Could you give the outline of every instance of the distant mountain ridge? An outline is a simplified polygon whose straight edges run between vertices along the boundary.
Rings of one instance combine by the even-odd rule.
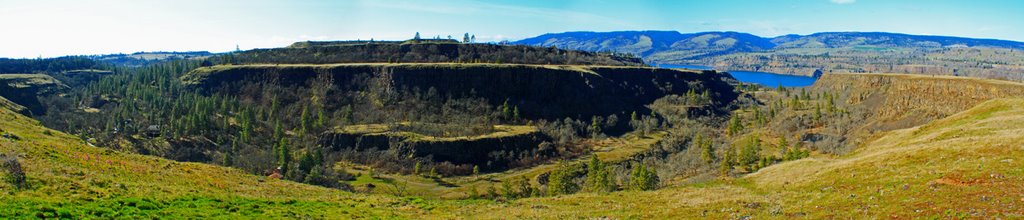
[[[947,36],[916,35],[881,32],[823,32],[806,35],[791,34],[768,38],[741,32],[711,32],[681,33],[677,31],[630,31],[598,32],[578,31],[576,32],[550,33],[513,42],[517,44],[540,46],[554,46],[565,49],[597,51],[631,52],[645,57],[657,53],[671,50],[718,49],[722,51],[741,52],[758,51],[779,48],[834,48],[856,46],[926,47],[992,47],[1014,49],[1024,49],[1024,42],[993,39],[983,39]]]
[[[735,70],[766,71],[802,75],[810,75],[816,72],[846,72],[853,73],[876,72],[954,75],[964,75],[991,78],[1019,78],[1024,69],[1024,62],[1017,59],[1024,49],[1024,42],[993,39],[982,39],[946,36],[934,36],[879,32],[824,32],[805,35],[792,34],[773,37],[763,37],[741,32],[712,32],[682,33],[675,31],[634,31],[592,32],[581,31],[577,32],[551,33],[512,42],[518,44],[576,50],[627,53],[639,55],[646,63],[700,65],[713,67],[720,70]]]
[[[648,56],[659,52],[682,49],[697,50],[702,49],[724,51],[752,51],[771,48],[775,45],[768,39],[745,33],[733,32],[718,32],[682,33],[675,31],[617,31],[615,32],[571,32],[547,34],[514,42],[514,44],[541,46],[554,46],[565,49],[593,51],[609,51],[633,53],[642,56]]]

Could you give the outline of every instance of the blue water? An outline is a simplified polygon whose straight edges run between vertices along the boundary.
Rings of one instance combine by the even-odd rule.
[[[741,82],[758,84],[769,87],[775,87],[780,85],[786,87],[803,87],[811,85],[818,79],[814,77],[793,75],[788,75],[764,72],[744,71],[727,71],[736,79]],[[713,68],[705,66],[685,65],[663,64],[659,64],[658,67],[663,68],[680,68],[704,70],[713,70]]]

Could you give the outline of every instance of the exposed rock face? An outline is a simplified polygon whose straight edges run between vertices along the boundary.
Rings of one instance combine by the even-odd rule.
[[[497,126],[495,133],[478,136],[465,137],[442,138],[425,136],[408,132],[396,132],[384,130],[345,131],[341,129],[323,133],[318,139],[318,146],[333,151],[339,151],[348,149],[360,151],[367,150],[386,150],[394,148],[404,148],[412,151],[414,157],[429,157],[438,162],[450,162],[454,164],[472,164],[487,168],[504,168],[511,158],[504,154],[508,152],[526,152],[543,153],[544,149],[540,149],[539,144],[548,139],[534,127],[526,126]],[[488,164],[488,162],[497,162],[497,164]]]
[[[393,133],[372,133],[368,134],[327,132],[318,137],[317,144],[334,150],[351,149],[359,150],[374,149],[386,149],[390,147],[408,147],[413,150],[415,157],[425,158],[430,157],[436,162],[450,162],[454,164],[470,164],[484,166],[486,162],[493,158],[492,153],[499,151],[520,151],[537,149],[542,141],[548,140],[537,130],[532,132],[491,137],[468,138],[420,139]]]
[[[483,97],[496,106],[507,100],[520,108],[525,118],[551,118],[603,116],[628,113],[634,111],[647,112],[646,106],[659,98],[672,94],[681,95],[692,89],[699,92],[708,89],[716,107],[721,107],[735,100],[737,95],[730,82],[735,81],[730,76],[712,71],[687,71],[638,67],[601,67],[497,64],[334,64],[330,65],[264,65],[218,66],[197,69],[182,78],[188,83],[205,88],[210,91],[238,91],[237,82],[270,82],[286,85],[303,84],[321,74],[331,74],[336,84],[352,83],[367,77],[378,86],[386,87],[382,90],[406,88],[436,89],[439,94],[450,94],[454,97]]]

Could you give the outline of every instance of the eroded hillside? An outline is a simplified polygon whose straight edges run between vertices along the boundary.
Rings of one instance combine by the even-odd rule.
[[[971,108],[978,104],[991,99],[1024,96],[1024,84],[1004,81],[942,76],[928,76],[893,74],[825,74],[810,90],[817,93],[829,93],[835,97],[835,102],[843,108],[851,126],[840,129],[832,129],[831,133],[842,129],[852,140],[851,144],[856,144],[875,133],[918,126],[934,120],[946,117]],[[834,123],[844,120],[830,120]]]

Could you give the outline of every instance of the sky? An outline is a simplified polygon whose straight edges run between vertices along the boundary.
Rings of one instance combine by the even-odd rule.
[[[124,0],[0,0],[0,57],[27,58],[157,51],[231,51],[238,47],[243,49],[281,47],[297,41],[374,39],[381,40],[409,39],[418,31],[424,38],[436,36],[457,38],[467,32],[476,35],[478,41],[516,40],[548,33],[575,31],[672,30],[685,33],[707,31],[735,31],[770,37],[787,34],[806,34],[835,31],[875,31],[930,35],[939,35],[1024,41],[1024,1],[1010,0],[681,0],[492,0]]]

